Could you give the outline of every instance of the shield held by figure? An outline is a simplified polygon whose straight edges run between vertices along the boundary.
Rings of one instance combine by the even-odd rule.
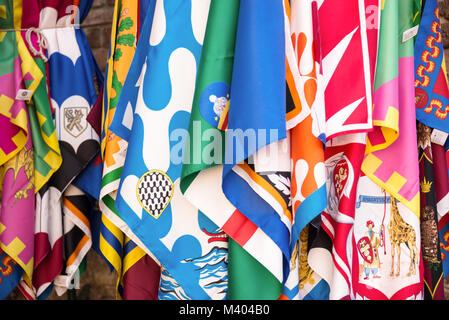
[[[373,262],[374,258],[374,254],[373,249],[371,245],[370,239],[366,236],[360,239],[357,243],[357,248],[363,259],[367,262],[371,264]]]

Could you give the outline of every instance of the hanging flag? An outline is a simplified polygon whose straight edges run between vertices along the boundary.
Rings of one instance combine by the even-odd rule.
[[[133,119],[134,109],[136,104],[138,89],[136,85],[140,76],[137,70],[141,69],[146,57],[143,53],[139,55],[134,56],[127,72],[126,79],[121,85],[121,89],[116,88],[120,93],[111,100],[109,97],[111,93],[112,87],[106,90],[104,94],[102,117],[102,129],[101,134],[102,142],[104,149],[109,143],[104,138],[107,127],[110,136],[114,137],[113,141],[120,141],[121,146],[120,150],[125,151],[130,137]],[[111,171],[110,175],[105,175],[102,179],[99,204],[103,214],[103,220],[109,220],[111,223],[109,230],[112,231],[112,226],[116,226],[115,234],[119,237],[118,235],[120,231],[122,232],[154,259],[154,257],[151,252],[133,232],[121,217],[115,206],[115,200],[118,186],[117,185],[120,181],[115,180],[119,172],[121,178],[126,152],[120,152],[115,155],[115,163],[113,166],[117,171]],[[140,38],[148,39],[150,35],[156,1],[152,0],[148,0],[140,4],[147,3],[147,6],[140,10],[140,20],[144,21],[137,36]],[[106,79],[105,86],[112,85],[112,79],[110,75],[113,74],[109,69],[113,70],[114,53],[111,49],[106,72]],[[110,118],[103,116],[108,113],[108,107],[112,101],[115,106],[113,110],[114,117]],[[127,48],[128,52],[133,53],[140,47],[148,48],[145,43],[137,42],[137,47],[133,50]],[[111,48],[114,47],[112,39],[117,38],[115,33],[117,25],[115,24],[112,31],[111,38]],[[115,126],[120,132],[120,136],[116,135],[111,129]],[[116,145],[112,143],[110,149],[112,154]],[[148,13],[142,19],[142,10]],[[104,243],[103,250],[109,250]],[[129,61],[121,62],[126,65]],[[145,51],[143,48],[138,51]],[[105,154],[101,153],[104,159]],[[104,164],[107,170],[108,165]],[[113,180],[108,178],[113,176]],[[106,152],[106,148],[102,151]]]
[[[121,283],[120,284],[122,288],[122,296],[124,300],[157,300],[158,296],[161,273],[161,268],[152,257],[147,254],[130,239],[125,236],[123,255]]]
[[[366,176],[361,176],[359,183],[359,188],[357,196],[357,205],[352,244],[353,248],[352,252],[353,258],[352,276],[354,296],[355,299],[397,300],[414,299],[419,300],[423,298],[423,270],[421,261],[421,240],[419,220],[412,211],[372,181]]]
[[[445,145],[441,145],[436,143],[432,143],[432,153],[434,161],[434,171],[435,185],[437,200],[438,224],[440,246],[443,269],[443,279],[445,279],[449,273],[449,247],[448,243],[449,239],[449,215],[447,214],[449,211],[448,205],[449,193],[449,175],[447,159],[448,159],[446,149],[447,141]]]
[[[33,237],[34,231],[34,210],[35,203],[33,182],[34,178],[33,151],[29,123],[27,120],[27,131],[28,135],[27,144],[19,152],[16,156],[5,163],[1,168],[3,174],[2,179],[2,202],[0,220],[1,231],[0,236],[0,248],[20,266],[23,271],[23,277],[26,282],[30,284],[32,279],[34,258],[34,241]],[[25,104],[20,112],[27,116]]]
[[[271,272],[276,284],[270,297],[264,296],[264,299],[277,299],[282,292],[283,284],[289,274],[291,213],[289,209],[290,179],[289,147],[286,139],[286,99],[285,12],[282,1],[263,2],[241,1],[239,11],[235,48],[235,54],[230,93],[231,102],[228,117],[228,128],[226,132],[222,188],[226,197],[253,226],[247,233],[250,237],[258,228],[270,238],[265,243],[275,242],[274,255],[270,257],[270,262],[262,266]],[[260,255],[267,255],[264,246],[257,244]],[[260,158],[252,162],[247,160],[251,156]],[[246,297],[235,295],[238,300]],[[239,286],[247,286],[252,283],[246,283]],[[261,77],[267,80],[261,82]],[[230,246],[230,260],[232,250]]]
[[[374,107],[373,111],[374,131],[368,133],[366,153],[361,170],[367,175],[360,178],[357,199],[357,206],[352,243],[353,251],[352,280],[353,297],[360,299],[366,298],[373,299],[423,299],[422,283],[423,270],[420,257],[421,241],[419,223],[420,208],[419,189],[419,173],[416,134],[415,116],[413,112],[414,102],[412,93],[413,83],[413,49],[414,41],[403,32],[411,29],[416,23],[420,8],[415,6],[414,0],[400,2],[382,2],[381,12],[378,57],[374,85]],[[406,153],[409,160],[405,162],[397,162],[397,158]]]
[[[443,267],[442,265],[440,245],[438,230],[438,212],[437,205],[436,186],[434,172],[434,162],[431,143],[431,128],[418,121],[417,127],[419,160],[420,178],[420,202],[421,208],[420,217],[422,257],[424,265],[424,299],[429,300],[439,300],[444,299]]]
[[[449,133],[449,120],[447,117],[449,109],[449,94],[446,65],[444,57],[444,52],[439,13],[439,5],[437,0],[427,0],[424,6],[418,33],[415,44],[415,88],[416,110],[416,119],[430,127]]]
[[[332,283],[322,277],[323,271],[332,267],[331,259],[332,242],[325,232],[320,228],[321,218],[317,217],[315,220],[316,223],[312,222],[305,227],[301,232],[298,244],[298,260],[299,266],[298,270],[299,276],[299,299],[304,300],[328,300],[330,291],[329,283]],[[312,268],[312,261],[318,261],[319,268]],[[325,275],[330,272],[324,272]]]
[[[40,46],[38,39],[41,35],[37,32],[30,32],[22,31],[19,48],[26,44],[27,49],[34,60],[36,70],[34,74],[39,74],[40,81],[32,97],[32,103],[28,104],[29,117],[34,151],[34,162],[35,192],[41,192],[47,188],[45,185],[49,180],[53,173],[60,167],[62,160],[52,116],[52,110],[48,94],[47,85],[47,69],[45,64],[46,58],[45,53]],[[52,276],[50,271],[46,270],[42,273],[40,266],[49,251],[48,232],[36,233],[34,241],[34,258],[33,285],[39,288],[38,284],[43,274]],[[40,9],[37,3],[29,0],[23,0],[21,6],[27,8],[26,14],[22,15],[21,26],[22,30],[39,27],[39,13]],[[41,214],[41,202],[40,195],[36,194],[36,216],[35,220],[37,230],[44,230],[40,227],[45,223]],[[31,283],[22,282],[29,293],[23,296],[26,298],[30,296],[35,297]],[[57,264],[50,264],[56,268],[55,275],[59,272]],[[43,215],[47,217],[48,213]],[[41,290],[38,290],[40,295]]]
[[[0,77],[3,81],[0,90],[0,96],[2,108],[0,119],[4,131],[0,143],[0,157],[2,189],[2,204],[0,218],[0,247],[3,252],[4,270],[3,276],[8,275],[9,279],[4,278],[4,285],[0,287],[2,295],[8,295],[12,286],[17,284],[21,277],[30,285],[33,272],[34,241],[33,237],[34,223],[35,192],[34,181],[35,173],[32,141],[28,105],[42,80],[43,76],[28,50],[20,31],[0,32],[0,42],[3,65]],[[23,16],[23,4],[21,0],[14,3],[6,2],[0,2],[0,25],[2,29],[21,29]]]
[[[210,2],[182,1],[156,2],[150,34],[142,32],[129,74],[121,93],[120,100],[137,102],[118,106],[110,130],[128,142],[128,149],[116,201],[116,207],[122,219],[151,252],[160,263],[192,299],[224,299],[227,293],[223,289],[227,283],[226,262],[226,251],[215,236],[217,226],[186,200],[179,187],[185,141],[194,92],[195,82]],[[126,83],[130,78],[134,80],[127,90]],[[161,286],[161,290],[169,291],[173,289]]]
[[[365,149],[366,134],[358,133],[335,137],[327,142],[325,152],[326,186],[328,197],[327,207],[321,215],[321,224],[319,232],[324,231],[326,235],[320,234],[318,240],[322,243],[313,245],[314,249],[313,255],[309,253],[309,264],[327,283],[330,289],[329,299],[333,300],[348,299],[351,295],[351,266],[352,262],[350,258],[351,252],[351,237],[354,220],[357,215],[356,210],[356,196],[361,170],[361,166]],[[333,244],[329,253],[329,240]]]
[[[408,108],[415,104],[410,93],[410,69],[413,64],[413,39],[403,40],[403,31],[412,28],[415,24],[414,19],[416,11],[413,7],[413,1],[406,1],[401,11],[398,3],[390,2],[384,2],[381,17],[378,59],[374,87],[374,106],[373,117],[375,126],[373,131],[368,134],[366,155],[362,167],[363,172],[379,185],[404,204],[419,217],[419,178],[417,162],[413,160],[399,163],[393,160],[402,154],[409,154],[411,159],[417,159],[415,127],[415,117]],[[391,30],[396,30],[394,34]]]
[[[70,201],[63,201],[63,193],[95,156],[99,149],[99,137],[88,121],[87,117],[99,94],[103,79],[90,50],[84,34],[75,24],[81,24],[91,6],[91,1],[82,2],[79,8],[76,2],[65,0],[56,4],[51,1],[43,2],[40,13],[40,27],[47,43],[47,53],[49,72],[49,86],[51,101],[55,114],[55,127],[63,159],[63,163],[48,188],[48,196],[44,193],[41,197],[41,216],[46,214],[45,208],[51,208],[52,214],[56,220],[58,215],[62,215],[63,225],[48,222],[44,221],[41,226],[43,234],[52,234],[50,243],[56,244],[55,239],[59,239],[58,232],[65,232],[65,249],[71,246],[66,242],[70,239],[85,239],[84,236],[71,238],[70,234],[83,233],[89,238],[89,234],[85,234],[89,212],[74,211],[72,207],[65,207]],[[84,241],[72,244],[72,248],[81,248],[75,251],[76,257],[66,256],[67,262],[76,262],[65,266],[64,275],[58,279],[57,293],[61,294],[70,283],[77,269],[77,263],[82,261],[82,255],[87,253],[91,243],[89,239]],[[62,25],[68,26],[65,28],[54,28]],[[78,219],[74,218],[78,213]]]
[[[314,52],[314,41],[320,41],[314,38],[314,33],[318,27],[317,22],[314,17],[318,13],[316,3],[312,1],[297,1],[292,1],[291,36],[298,60],[299,79],[304,83],[303,89],[304,98],[297,101],[301,106],[313,111],[304,120],[290,130],[292,173],[292,181],[291,186],[293,222],[290,247],[292,251],[299,238],[300,234],[304,228],[308,224],[326,208],[327,202],[325,179],[324,154],[324,144],[318,137],[322,137],[323,132],[313,132],[313,127],[319,127],[318,120],[311,115],[319,113],[321,99],[317,95],[317,75],[320,71],[318,60]]]
[[[102,211],[99,247],[104,257],[116,271],[118,275],[117,282],[117,298],[132,299],[156,299],[159,285],[160,269],[157,263],[121,231],[119,227],[124,224],[115,207],[115,200],[126,156],[127,142],[123,139],[109,131],[109,125],[113,119],[123,85],[133,57],[140,30],[140,6],[133,1],[123,1],[116,1],[112,28],[110,56],[108,61],[104,102],[102,147],[103,167],[103,176],[99,204]],[[133,280],[137,278],[141,280],[139,284]]]
[[[263,233],[249,221],[226,199],[221,188],[221,180],[224,158],[224,143],[230,99],[230,87],[231,83],[236,32],[240,2],[239,0],[231,1],[215,1],[211,3],[201,56],[189,126],[190,141],[189,146],[190,152],[184,160],[182,175],[180,186],[187,199],[213,221],[219,228],[213,232],[216,239],[222,239],[220,243],[223,248],[227,247],[226,235],[234,239],[239,249],[248,252],[257,258],[261,257],[260,249],[250,246],[255,241],[261,241],[268,242],[273,248],[274,243],[269,241]],[[235,299],[233,284],[241,282],[230,278],[236,273],[229,276],[228,288],[228,299]],[[265,276],[261,275],[258,280],[260,286],[257,294],[267,295],[272,287],[271,282],[264,288],[260,280]],[[229,256],[229,263],[235,260],[236,272],[242,271],[241,267],[245,262],[240,259],[234,260]],[[169,274],[165,271],[162,278],[168,281]],[[253,263],[259,264],[255,258],[249,257]],[[259,267],[260,272],[267,273],[266,269]],[[251,271],[250,275],[257,275]],[[250,282],[245,278],[245,283]]]
[[[22,38],[26,40],[27,47],[42,75],[42,79],[32,97],[32,102],[29,106],[30,123],[32,134],[34,150],[35,174],[35,192],[37,193],[49,179],[54,172],[58,170],[62,162],[61,155],[53,121],[52,108],[50,102],[49,93],[47,89],[48,78],[47,77],[47,67],[45,63],[47,59],[44,53],[40,56],[39,51],[41,45],[39,41],[40,34],[36,32],[28,32],[22,31]],[[26,13],[22,18],[22,29],[26,30],[39,27],[39,16],[40,8],[37,2],[30,0],[22,0]]]
[[[355,0],[345,1],[325,0],[316,2],[319,8],[319,28],[321,63],[322,71],[319,75],[319,82],[324,93],[325,115],[326,126],[325,131],[327,139],[343,134],[361,132],[366,132],[372,128],[372,96],[371,89],[369,41],[367,37],[366,10],[364,1]],[[345,93],[343,98],[341,92]]]
[[[111,32],[111,42],[106,74],[102,112],[101,145],[101,154],[103,161],[102,185],[99,197],[100,198],[99,205],[102,212],[101,217],[99,248],[106,261],[117,271],[116,298],[121,299],[122,288],[120,285],[120,281],[122,270],[122,257],[124,236],[121,230],[115,225],[111,221],[107,216],[111,213],[116,217],[116,211],[114,203],[126,152],[126,142],[118,137],[109,132],[109,123],[111,122],[124,80],[125,79],[118,79],[117,70],[120,60],[123,66],[123,62],[126,58],[126,65],[121,68],[120,76],[124,77],[128,69],[134,53],[136,41],[118,41],[117,36],[126,32],[127,37],[136,37],[137,33],[137,22],[135,18],[138,13],[138,5],[119,1],[115,1],[112,27]],[[112,90],[114,90],[115,95],[112,99]],[[103,200],[104,196],[108,198]]]

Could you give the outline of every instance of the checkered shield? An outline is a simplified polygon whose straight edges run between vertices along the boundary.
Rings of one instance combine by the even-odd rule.
[[[157,219],[162,213],[168,205],[173,195],[173,183],[169,177],[164,172],[156,170],[151,170],[144,174],[140,179],[137,186],[137,196],[142,207],[152,216]]]

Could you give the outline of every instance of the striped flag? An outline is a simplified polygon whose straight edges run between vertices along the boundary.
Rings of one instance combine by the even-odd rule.
[[[227,128],[230,100],[234,50],[239,13],[240,1],[216,1],[211,3],[206,31],[198,73],[190,122],[189,133],[191,138],[189,143],[191,152],[184,160],[181,184],[181,189],[188,200],[196,206],[219,227],[215,232],[219,234],[225,232],[229,238],[229,284],[228,299],[239,299],[245,297],[254,297],[277,298],[280,294],[280,288],[279,281],[260,263],[276,267],[263,253],[263,250],[273,249],[279,251],[273,241],[258,227],[234,207],[226,198],[221,188],[224,156],[224,141]],[[258,291],[248,285],[245,292],[239,292],[241,287],[241,278],[248,284],[257,282]],[[256,276],[255,281],[249,280],[248,276]],[[205,137],[213,137],[213,141],[205,140]],[[257,268],[258,272],[254,273],[252,268]],[[261,281],[265,278],[268,282]]]
[[[277,299],[282,294],[283,284],[289,274],[290,242],[291,213],[289,208],[290,174],[286,128],[286,112],[285,13],[282,1],[263,2],[241,1],[239,11],[230,94],[231,102],[228,115],[222,188],[225,196],[237,210],[226,223],[235,235],[223,228],[231,238],[236,239],[236,235],[245,236],[245,241],[243,247],[246,251],[241,250],[241,242],[237,241],[236,245],[230,240],[229,255],[230,262],[229,277],[229,290],[230,298],[239,299]],[[257,286],[261,283],[269,284],[271,289],[265,292]],[[270,155],[274,160],[275,167],[266,168]],[[251,163],[247,158],[258,155],[260,159]],[[253,277],[258,275],[252,269],[261,272],[258,281]],[[249,252],[256,258],[249,259]],[[271,252],[269,260],[266,252]],[[236,290],[245,286],[246,290]],[[257,237],[266,239],[256,241]],[[256,152],[265,147],[263,152]],[[275,159],[279,153],[282,157]],[[258,81],[262,78],[268,81]],[[282,147],[280,141],[284,139]]]
[[[99,247],[103,256],[116,271],[118,275],[117,282],[117,299],[157,299],[157,290],[159,285],[160,269],[157,263],[130,239],[123,232],[120,228],[124,223],[118,214],[115,204],[115,200],[126,155],[127,141],[109,131],[109,126],[113,119],[123,85],[133,57],[140,30],[140,14],[143,9],[135,1],[116,1],[112,29],[110,57],[108,61],[104,100],[102,148],[103,166],[103,176],[99,204],[102,211]],[[134,279],[138,276],[143,284],[137,284]],[[150,288],[156,287],[155,293]],[[138,238],[132,234],[133,239]]]

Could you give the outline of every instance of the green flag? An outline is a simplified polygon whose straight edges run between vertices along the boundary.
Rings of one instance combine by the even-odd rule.
[[[240,0],[216,0],[211,3],[200,63],[198,71],[189,127],[189,139],[186,144],[180,187],[186,198],[217,225],[217,233],[223,231],[227,233],[233,254],[229,255],[228,294],[228,299],[277,299],[282,289],[281,283],[263,264],[253,257],[252,252],[246,250],[244,244],[248,239],[242,240],[241,233],[252,234],[247,228],[251,225],[251,230],[259,229],[243,216],[226,198],[221,187],[227,118],[230,102],[230,91],[234,58],[234,53],[238,16],[240,4]],[[261,232],[254,232],[252,240],[257,241],[258,237],[267,236]]]

